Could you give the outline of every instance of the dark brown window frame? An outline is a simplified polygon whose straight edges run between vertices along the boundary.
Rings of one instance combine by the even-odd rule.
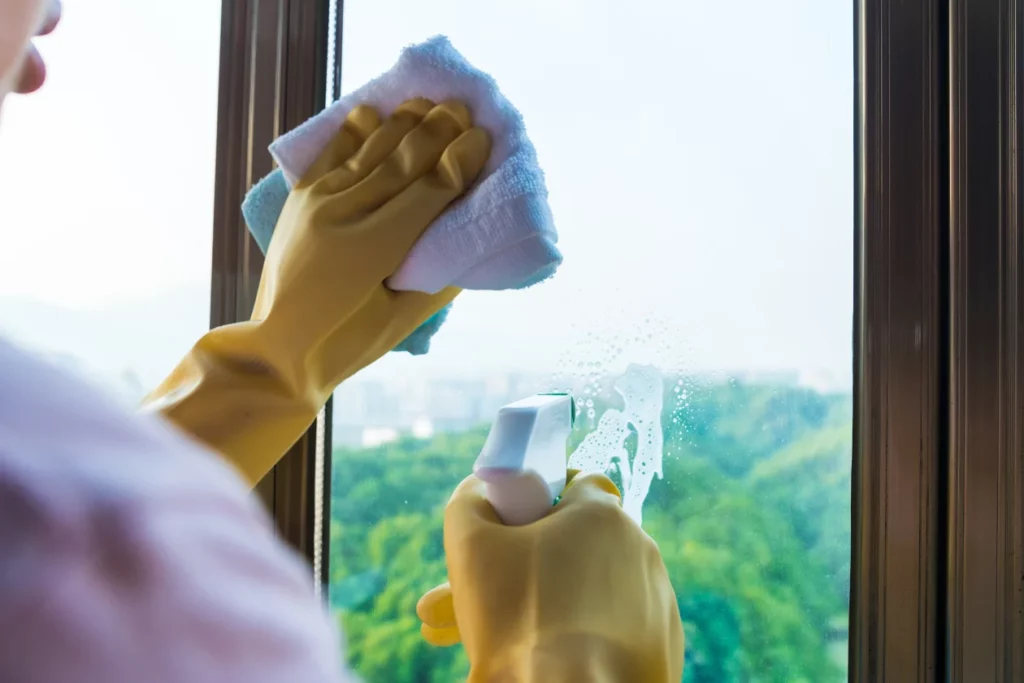
[[[250,187],[274,168],[268,144],[283,132],[292,129],[324,107],[327,78],[329,0],[222,0],[220,73],[211,304],[211,327],[249,319],[263,263],[262,255],[247,230],[240,212],[241,201]],[[325,596],[329,535],[328,498],[324,487],[330,480],[330,401],[313,425],[256,488],[273,515],[284,538],[310,561]]]
[[[1021,223],[1021,125],[1024,19],[1023,0],[904,0],[860,0],[857,5],[857,259],[855,368],[854,527],[851,616],[850,670],[852,681],[1007,683],[1024,681],[1024,439],[1021,434],[1024,384],[1024,227]]]
[[[939,564],[938,556],[941,455],[941,394],[946,325],[942,310],[943,265],[943,160],[940,152],[944,123],[942,15],[936,3],[923,0],[895,3],[884,0],[863,0],[856,8],[856,226],[853,519],[851,583],[850,679],[859,683],[891,682],[910,683],[936,680]]]
[[[856,70],[855,410],[850,680],[862,683],[946,680],[967,683],[1024,681],[1024,439],[1021,433],[1024,383],[1024,254],[1020,156],[1024,0],[855,0]],[[342,5],[338,0],[336,26],[329,26],[330,0],[223,0],[211,326],[247,318],[263,262],[243,223],[238,206],[250,185],[272,169],[269,141],[323,108],[328,74],[339,92],[340,59],[327,74],[327,42],[333,37],[340,58]],[[286,539],[309,559],[324,586],[329,556],[330,402],[316,423],[258,488]]]
[[[947,583],[945,601],[948,680],[956,682],[1024,682],[1024,377],[1024,227],[1022,223],[1021,108],[1024,103],[1024,0],[949,0],[950,164],[949,280],[950,319],[947,524],[944,548]]]

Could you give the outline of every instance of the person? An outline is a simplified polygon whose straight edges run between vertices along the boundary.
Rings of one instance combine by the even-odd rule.
[[[0,342],[0,633],[0,680],[29,683],[335,682],[356,680],[343,666],[339,639],[313,589],[311,571],[275,537],[270,519],[251,494],[252,475],[272,464],[261,453],[256,464],[245,460],[269,433],[276,447],[305,428],[332,386],[381,355],[458,292],[430,296],[389,292],[380,284],[428,223],[469,186],[488,156],[489,141],[461,104],[414,100],[384,120],[368,107],[352,112],[330,149],[293,190],[275,236],[252,320],[212,331],[201,339],[138,415],[125,412],[101,393],[9,343]],[[443,535],[450,581],[425,595],[417,606],[425,639],[439,646],[462,642],[470,659],[469,681],[586,681],[676,683],[682,676],[684,637],[674,594],[656,544],[622,511],[618,490],[604,475],[572,473],[563,497],[546,518],[525,527],[503,527],[484,497],[481,483],[470,475],[455,491],[446,509]],[[57,0],[0,0],[0,111],[9,93],[31,93],[43,84],[46,68],[30,39],[54,30],[61,14]],[[309,292],[344,292],[331,305]],[[304,327],[311,309],[329,322]]]

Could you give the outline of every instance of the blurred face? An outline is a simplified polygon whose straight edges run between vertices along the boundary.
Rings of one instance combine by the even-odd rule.
[[[0,0],[0,107],[7,94],[12,92],[27,93],[39,89],[45,78],[45,67],[41,56],[32,43],[32,37],[46,34],[54,29],[59,19],[61,8],[59,0]]]

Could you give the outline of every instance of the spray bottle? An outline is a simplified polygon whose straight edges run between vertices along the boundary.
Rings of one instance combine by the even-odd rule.
[[[568,392],[536,395],[507,405],[500,409],[482,450],[474,466],[474,473],[486,486],[487,498],[503,523],[512,526],[529,524],[545,516],[557,501],[566,483],[567,441],[575,420],[575,403]]]

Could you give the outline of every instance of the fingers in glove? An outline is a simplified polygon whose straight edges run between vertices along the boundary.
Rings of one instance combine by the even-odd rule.
[[[424,624],[436,629],[456,627],[456,620],[453,597],[449,582],[444,582],[424,594],[417,603],[416,610],[417,615]]]
[[[364,179],[387,159],[395,151],[406,136],[420,125],[436,104],[427,98],[417,98],[403,103],[389,116],[387,120],[371,133],[362,146],[350,157],[339,166],[327,172],[317,183],[319,192],[335,194],[344,191]]]
[[[345,119],[339,131],[306,172],[295,187],[303,187],[311,185],[331,171],[343,164],[354,155],[381,124],[379,114],[374,108],[367,105],[359,105],[351,110]]]
[[[416,180],[377,211],[383,223],[390,226],[388,237],[389,243],[397,247],[391,251],[397,260],[386,263],[389,275],[394,272],[423,232],[451,203],[465,193],[478,177],[487,161],[491,150],[490,136],[481,128],[471,128],[448,146],[432,170]]]
[[[421,624],[421,635],[429,644],[439,647],[448,647],[456,645],[461,642],[461,635],[457,628],[434,628],[425,624]]]
[[[465,106],[457,102],[446,102],[433,109],[423,118],[422,122],[402,139],[397,148],[364,179],[338,195],[338,203],[344,206],[346,214],[355,215],[371,212],[389,203],[415,182],[433,171],[449,146],[471,127],[470,115]]]
[[[428,643],[436,646],[445,647],[457,644],[462,640],[457,626],[452,591],[449,583],[446,582],[432,589],[422,596],[418,602],[416,608],[417,615],[423,623],[421,625],[421,634]]]
[[[587,504],[613,504],[617,506],[621,504],[621,495],[619,489],[609,477],[600,473],[580,473],[572,477],[563,492],[559,506]]]
[[[502,525],[493,508],[487,500],[485,484],[476,477],[471,475],[462,481],[451,496],[445,511],[445,536],[460,537],[464,534],[471,534],[482,526]],[[578,511],[605,508],[615,508],[617,516],[626,516],[621,510],[621,496],[617,487],[606,475],[597,473],[579,473],[574,470],[568,470],[570,480],[558,504],[548,516],[536,524],[549,525],[560,511],[571,509]],[[504,527],[511,533],[517,529]]]
[[[612,480],[602,473],[581,473],[574,477],[564,490],[561,498],[549,515],[538,523],[563,529],[580,529],[584,528],[601,529],[602,535],[610,539],[614,538],[625,553],[629,547],[634,554],[653,552],[657,556],[657,546],[632,518],[622,508],[620,491]]]

